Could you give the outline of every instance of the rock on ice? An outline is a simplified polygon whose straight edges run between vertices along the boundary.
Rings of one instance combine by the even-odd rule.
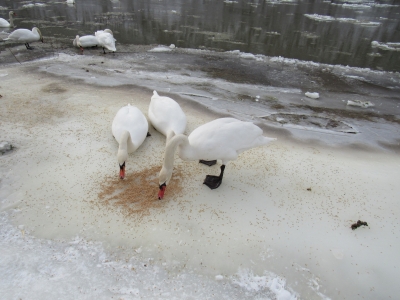
[[[375,105],[373,103],[369,101],[365,101],[364,103],[364,101],[356,100],[348,100],[347,103],[347,105],[352,106],[357,106],[361,107],[366,108],[373,106]]]

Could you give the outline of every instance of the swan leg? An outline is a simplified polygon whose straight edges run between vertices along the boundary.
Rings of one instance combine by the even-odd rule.
[[[216,164],[217,162],[217,160],[205,161],[207,160],[199,160],[199,163],[206,164],[204,165],[212,166]]]
[[[207,185],[210,189],[215,189],[219,187],[221,185],[225,168],[225,165],[221,165],[221,171],[219,176],[209,175],[207,175],[203,183],[203,184]]]
[[[34,48],[29,45],[29,43],[25,43],[26,48],[29,50],[33,50]]]
[[[103,46],[103,54],[106,54],[105,49]]]
[[[145,137],[148,137],[152,135],[148,132],[147,131],[147,136]]]

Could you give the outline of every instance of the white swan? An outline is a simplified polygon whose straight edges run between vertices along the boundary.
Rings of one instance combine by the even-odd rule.
[[[105,48],[111,51],[115,52],[116,50],[115,43],[116,39],[113,37],[113,33],[110,29],[107,29],[103,30],[97,31],[96,30],[95,35],[97,38],[100,46],[102,46],[104,54],[105,54]]]
[[[67,4],[75,4],[75,0],[67,0],[67,2],[66,0]]]
[[[218,188],[222,182],[225,166],[228,162],[237,158],[240,153],[248,149],[268,144],[268,143],[277,139],[264,137],[262,129],[250,122],[244,122],[234,118],[220,118],[205,124],[197,128],[188,136],[181,134],[174,136],[168,143],[166,147],[163,165],[159,175],[159,192],[158,197],[161,201],[164,195],[166,187],[171,179],[174,161],[174,155],[177,148],[179,157],[184,160],[189,161],[202,159],[209,160],[213,160],[218,159],[222,160],[221,172],[219,176],[207,175],[203,183],[212,189]]]
[[[120,177],[122,180],[125,176],[125,164],[128,157],[128,153],[133,152],[142,144],[146,137],[148,132],[148,121],[141,111],[136,107],[129,104],[121,108],[118,111],[112,122],[112,134],[119,144],[119,150],[118,148],[117,158],[120,168]]]
[[[27,49],[31,50],[33,49],[29,44],[29,43],[41,40],[44,43],[42,35],[40,31],[37,27],[33,27],[32,30],[24,29],[18,29],[12,32],[4,41],[8,41],[7,40],[15,42],[20,42],[24,43]]]
[[[155,129],[161,133],[166,136],[167,143],[171,138],[177,134],[183,134],[185,130],[187,121],[186,116],[178,103],[174,100],[168,97],[163,96],[159,96],[157,92],[153,90],[153,97],[152,95],[148,111],[148,116],[152,125]]]
[[[9,14],[9,20],[10,20],[9,22],[6,20],[2,18],[0,18],[0,27],[14,27],[13,19],[14,18],[12,17],[17,15],[12,11],[10,11]]]
[[[99,42],[97,38],[93,35],[88,35],[82,36],[76,35],[76,37],[73,41],[73,45],[81,49],[83,55],[83,48],[92,47],[99,45]]]

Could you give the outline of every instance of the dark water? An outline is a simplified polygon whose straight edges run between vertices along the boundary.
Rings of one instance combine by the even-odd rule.
[[[109,28],[113,30],[117,43],[136,44],[174,44],[179,47],[212,49],[218,51],[235,50],[271,56],[280,56],[324,63],[345,65],[383,70],[400,71],[400,45],[386,43],[400,43],[400,1],[364,1],[360,0],[334,1],[285,1],[239,0],[235,1],[207,0],[77,0],[75,5],[67,5],[65,1],[36,1],[0,0],[0,15],[8,19],[8,11],[12,9],[18,14],[15,24],[19,28],[39,27],[46,38],[50,36],[68,44],[78,34],[92,34],[95,30]],[[372,47],[373,40],[385,44],[380,47]],[[315,19],[322,16],[329,17],[330,21],[319,21]]]

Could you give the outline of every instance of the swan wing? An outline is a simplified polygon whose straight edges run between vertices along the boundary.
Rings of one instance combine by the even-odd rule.
[[[148,123],[146,118],[143,114],[137,107],[128,105],[119,109],[119,110],[113,120],[112,125],[112,133],[116,140],[120,143],[122,137],[123,131],[129,131],[132,144],[128,146],[128,151],[131,152],[135,151],[143,142],[147,135],[148,129]]]
[[[210,122],[203,125],[194,130],[188,137],[190,145],[195,149],[197,149],[197,154],[201,156],[204,159],[219,159],[226,161],[236,159],[238,154],[244,151],[258,146],[265,145],[274,139],[264,137],[262,129],[250,122],[246,122],[233,118],[222,118]]]
[[[151,123],[157,130],[166,136],[171,130],[175,132],[175,134],[181,134],[185,132],[187,121],[186,116],[178,103],[174,100],[168,97],[163,96],[159,96],[155,90],[151,99],[149,107],[148,115]]]
[[[116,41],[113,36],[113,35],[107,32],[101,30],[96,32],[95,35],[96,36],[98,40],[100,45],[105,48],[111,51],[116,51],[115,42]]]
[[[10,27],[10,23],[6,20],[4,18],[0,18],[0,27]]]
[[[82,47],[93,47],[99,45],[99,42],[96,36],[92,35],[87,35],[79,38],[79,41]]]
[[[10,40],[22,42],[31,42],[39,40],[39,36],[34,34],[31,30],[25,29],[17,29],[10,34],[6,40]]]

